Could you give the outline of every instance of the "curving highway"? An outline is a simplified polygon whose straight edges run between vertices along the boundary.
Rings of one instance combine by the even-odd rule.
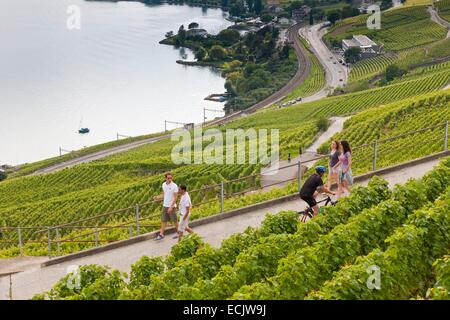
[[[318,92],[308,97],[303,98],[301,102],[308,102],[317,100],[326,97],[331,90],[346,84],[348,80],[349,68],[339,63],[337,56],[330,51],[321,38],[326,34],[327,30],[324,25],[324,22],[310,27],[309,26],[299,29],[299,35],[307,40],[313,52],[325,70],[326,76],[326,86]]]

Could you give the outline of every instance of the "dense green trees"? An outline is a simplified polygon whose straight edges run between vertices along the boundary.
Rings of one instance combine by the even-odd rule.
[[[391,81],[395,79],[396,78],[400,77],[406,73],[407,72],[396,65],[390,65],[386,68],[385,73],[385,80],[387,81]]]
[[[240,40],[240,35],[238,31],[234,29],[225,29],[220,32],[217,37],[225,46],[230,46],[234,44]]]
[[[358,47],[352,47],[345,51],[344,55],[346,63],[355,63],[361,59],[361,49]]]
[[[209,51],[209,58],[213,61],[217,61],[225,59],[226,55],[226,51],[222,46],[218,45],[213,45]]]
[[[327,18],[327,19],[331,24],[335,24],[341,17],[339,11],[335,10],[328,13]]]
[[[7,178],[7,174],[4,170],[0,169],[0,181],[2,181],[6,179]]]

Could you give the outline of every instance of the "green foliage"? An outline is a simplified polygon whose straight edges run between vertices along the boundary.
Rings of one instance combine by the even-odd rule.
[[[279,234],[287,233],[291,234],[297,231],[298,218],[298,214],[295,212],[289,211],[287,212],[282,212],[275,214],[267,214],[263,222],[261,227],[261,231],[262,235]]]
[[[7,179],[7,173],[5,171],[1,170],[0,171],[0,182]]]
[[[64,277],[44,296],[49,299],[53,300],[66,299],[73,297],[81,298],[81,292],[86,288],[92,285],[97,281],[105,277],[109,272],[107,267],[92,264],[79,267],[79,271],[70,273]],[[44,298],[40,295],[35,298]]]
[[[222,46],[218,45],[213,45],[209,51],[208,56],[212,61],[219,61],[225,59],[226,55],[227,55],[226,51]]]
[[[344,54],[345,61],[348,63],[354,63],[358,62],[361,58],[361,49],[358,47],[352,47],[348,49],[347,49]]]
[[[327,233],[337,224],[344,223],[352,214],[356,214],[362,209],[370,206],[387,197],[389,193],[386,182],[377,178],[370,180],[369,188],[356,188],[351,196],[344,199],[335,207],[327,207],[321,215],[308,223],[298,225],[296,234],[276,234],[263,238],[256,244],[239,254],[233,267],[224,266],[218,274],[210,281],[204,281],[196,283],[197,297],[204,299],[224,299],[232,296],[233,292],[237,291],[235,298],[242,298],[247,289],[237,290],[244,284],[253,283],[258,288],[260,284],[258,282],[274,274],[278,265],[278,261],[296,248],[305,247],[315,242],[321,234]],[[252,299],[260,299],[266,297],[256,296],[248,297]],[[299,222],[293,222],[294,227]],[[274,299],[273,295],[268,299]]]
[[[153,257],[151,258],[147,256],[143,256],[131,266],[130,279],[130,284],[129,282],[130,287],[137,287],[141,285],[148,286],[150,283],[150,279],[151,275],[159,275],[164,271],[165,267],[164,260],[160,257]]]
[[[407,299],[419,292],[424,292],[427,280],[430,275],[432,261],[445,253],[450,245],[450,239],[447,234],[450,227],[450,218],[449,205],[450,193],[447,192],[443,199],[437,200],[434,206],[415,212],[404,226],[398,228],[386,241],[388,248],[384,251],[376,249],[366,256],[359,258],[354,264],[343,268],[317,292],[311,293],[310,298],[319,299]],[[365,284],[368,277],[367,268],[374,265],[382,269],[381,284],[381,290],[371,290]]]
[[[240,40],[240,34],[238,30],[227,28],[229,29],[222,30],[217,36],[219,40],[227,46],[230,46],[234,44]]]
[[[180,242],[173,246],[171,250],[171,254],[166,260],[166,264],[170,269],[174,266],[177,261],[193,256],[198,249],[204,246],[204,242],[198,234],[190,234],[187,236],[182,238]]]
[[[319,118],[316,122],[317,129],[322,132],[325,132],[328,128],[330,124],[330,122],[327,118],[323,117],[321,118]]]
[[[328,13],[327,18],[327,19],[331,24],[335,24],[341,17],[340,11],[336,10]]]
[[[433,264],[433,270],[435,281],[433,287],[428,289],[426,293],[426,298],[434,300],[450,300],[450,256],[448,255],[436,260]]]
[[[402,76],[407,72],[396,65],[390,65],[386,68],[385,73],[385,77],[386,81],[391,81]]]

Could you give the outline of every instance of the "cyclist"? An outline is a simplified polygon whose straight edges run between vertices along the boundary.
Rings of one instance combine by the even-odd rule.
[[[323,166],[317,166],[315,169],[316,173],[312,174],[306,181],[303,185],[300,191],[300,198],[306,202],[313,210],[315,216],[317,216],[319,209],[316,199],[317,196],[320,192],[329,194],[334,195],[337,193],[333,192],[326,187],[324,185],[322,178],[326,171],[326,168]]]

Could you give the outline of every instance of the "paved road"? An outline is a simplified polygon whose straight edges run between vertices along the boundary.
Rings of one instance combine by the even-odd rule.
[[[34,294],[49,290],[59,279],[65,275],[69,266],[89,264],[93,263],[107,265],[123,271],[128,272],[132,264],[143,255],[154,256],[164,256],[170,253],[171,247],[177,242],[168,235],[161,243],[150,240],[87,257],[81,258],[68,262],[43,268],[40,268],[40,263],[47,259],[38,256],[35,260],[31,258],[20,258],[10,259],[0,264],[0,273],[9,271],[18,270],[24,271],[13,276],[13,299],[30,299]],[[275,205],[230,218],[197,227],[195,231],[214,247],[218,247],[222,241],[234,233],[242,232],[249,226],[255,227],[259,226],[267,213],[276,213],[286,210],[297,210],[305,208],[306,204],[299,199]],[[404,183],[410,178],[420,178],[437,164],[439,160],[432,160],[427,162],[382,175],[389,183],[391,187],[398,183]],[[8,299],[9,285],[9,278],[0,278],[0,299]],[[359,183],[366,186],[368,180]]]
[[[328,48],[323,41],[322,38],[327,32],[327,28],[323,28],[323,22],[312,26],[299,29],[299,34],[309,42],[312,50],[325,70],[326,76],[326,86],[321,90],[315,94],[309,97],[305,97],[301,102],[308,102],[317,100],[326,97],[331,90],[338,87],[346,84],[348,79],[349,69],[338,62],[335,55]]]
[[[431,20],[436,23],[448,29],[449,29],[446,38],[450,38],[450,22],[447,21],[443,19],[439,16],[437,11],[432,7],[430,7],[432,6],[428,7],[428,12],[429,12],[431,16]]]
[[[226,123],[245,114],[253,113],[259,109],[266,107],[276,102],[281,100],[295,88],[305,81],[309,74],[311,63],[297,36],[299,28],[299,25],[294,25],[288,29],[287,34],[289,41],[292,43],[296,53],[298,61],[298,70],[294,77],[283,87],[278,91],[264,100],[245,110],[237,112],[222,118],[208,122],[208,126]],[[132,149],[144,145],[169,138],[169,133],[161,136],[134,142],[111,148],[106,150],[93,153],[57,164],[35,171],[34,175],[54,172],[65,168],[74,166],[78,164],[90,162],[96,160]],[[203,124],[196,124],[197,128]]]

